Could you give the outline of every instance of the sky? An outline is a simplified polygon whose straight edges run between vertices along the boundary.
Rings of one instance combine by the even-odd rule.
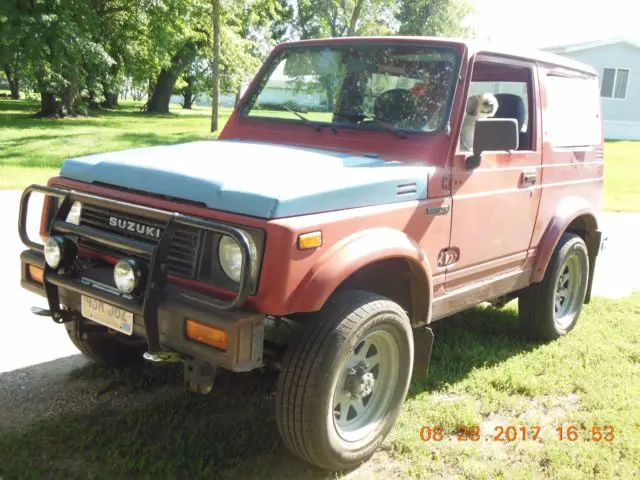
[[[477,29],[478,38],[511,43],[526,47],[536,48],[616,37],[629,37],[640,41],[640,29],[638,23],[640,12],[640,4],[635,0],[589,0],[555,0],[471,0],[477,12],[470,19]]]

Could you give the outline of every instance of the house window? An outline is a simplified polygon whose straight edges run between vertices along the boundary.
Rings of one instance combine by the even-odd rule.
[[[601,83],[601,96],[605,98],[609,98],[622,99],[626,98],[629,75],[629,70],[627,69],[604,68]]]

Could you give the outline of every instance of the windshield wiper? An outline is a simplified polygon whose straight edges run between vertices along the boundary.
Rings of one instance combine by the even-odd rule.
[[[303,112],[296,110],[286,106],[287,105],[281,105],[281,108],[292,113],[302,120],[303,122],[308,124],[312,126],[313,129],[317,131],[321,131],[322,127],[318,123],[311,120],[302,114]]]
[[[362,113],[340,112],[335,115],[354,119],[359,121],[366,120],[370,120],[390,131],[398,137],[402,139],[407,139],[408,136],[395,127],[381,120],[377,117],[370,115]]]

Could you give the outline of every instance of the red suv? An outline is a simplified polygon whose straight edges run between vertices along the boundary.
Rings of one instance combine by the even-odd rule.
[[[431,323],[486,301],[501,304],[517,297],[523,326],[535,339],[553,340],[574,329],[583,304],[588,303],[596,259],[602,243],[598,222],[603,196],[603,133],[597,74],[590,67],[553,55],[436,38],[385,37],[329,39],[286,43],[275,48],[235,109],[219,139],[99,154],[68,160],[47,186],[31,186],[24,191],[20,215],[20,236],[28,248],[22,255],[22,286],[47,298],[49,309],[33,311],[65,325],[74,344],[91,359],[119,368],[145,359],[157,363],[183,362],[186,385],[195,392],[211,392],[217,368],[241,372],[272,365],[280,369],[275,407],[279,429],[286,445],[301,458],[326,469],[341,470],[365,461],[382,443],[400,413],[412,375],[426,375],[433,339]],[[42,244],[28,238],[25,228],[28,200],[32,191],[47,194],[41,224]]]

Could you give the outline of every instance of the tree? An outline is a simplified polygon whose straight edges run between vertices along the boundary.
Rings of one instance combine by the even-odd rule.
[[[20,2],[4,2],[0,3],[0,67],[6,76],[9,86],[11,99],[20,99],[22,51],[21,45],[24,39],[21,30],[22,20],[20,14],[21,7]]]
[[[57,116],[69,114],[74,115],[81,109],[81,94],[86,85],[87,75],[91,70],[97,75],[109,67],[113,61],[93,34],[100,22],[104,21],[104,12],[85,1],[77,0],[11,0],[3,2],[0,10],[2,47],[3,68],[9,65],[10,75],[41,95],[41,106],[37,116]],[[7,53],[13,54],[14,61],[7,61]],[[112,0],[101,0],[107,4]]]
[[[181,74],[204,52],[210,40],[211,32],[210,19],[211,5],[209,0],[163,0],[166,4],[161,4],[162,9],[152,5],[149,16],[150,24],[149,33],[153,42],[148,46],[151,53],[151,58],[155,58],[159,69],[154,76],[155,80],[144,110],[150,113],[168,113],[170,99],[176,83]]]
[[[3,69],[9,85],[10,95],[11,99],[20,100],[20,77],[19,72],[13,70],[11,63],[7,62],[8,63],[3,63]]]
[[[220,77],[219,73],[220,61],[220,23],[221,11],[220,0],[211,0],[212,10],[211,20],[212,18],[213,42],[212,77],[213,84],[212,89],[212,107],[211,128],[211,132],[218,131],[219,102],[220,84]]]
[[[399,33],[406,35],[423,35],[453,37],[465,37],[471,33],[462,24],[462,19],[472,10],[467,0],[413,0],[402,2],[397,14],[397,19],[400,23]]]
[[[219,39],[213,39],[213,51],[211,55],[212,95],[212,114],[211,131],[218,130],[218,102],[221,89],[228,92],[236,91],[236,101],[239,97],[242,86],[257,70],[275,42],[280,39],[278,31],[284,34],[286,21],[293,18],[293,10],[286,0],[227,0],[223,2],[212,0],[212,27],[215,35],[219,31]]]
[[[203,41],[195,39],[188,39],[176,53],[172,57],[168,66],[162,68],[158,76],[152,93],[145,107],[145,111],[152,113],[169,113],[169,108],[170,98],[177,80],[183,71],[190,66],[192,62],[196,59],[198,52],[203,46]]]
[[[312,38],[354,36],[365,34],[373,34],[386,35],[392,33],[395,28],[393,22],[396,3],[392,0],[297,0],[297,16],[295,23],[297,34],[303,39]]]
[[[191,109],[198,96],[211,90],[211,81],[210,68],[208,62],[197,59],[185,72],[178,81],[176,87],[176,93],[181,94],[183,98],[182,109]]]

